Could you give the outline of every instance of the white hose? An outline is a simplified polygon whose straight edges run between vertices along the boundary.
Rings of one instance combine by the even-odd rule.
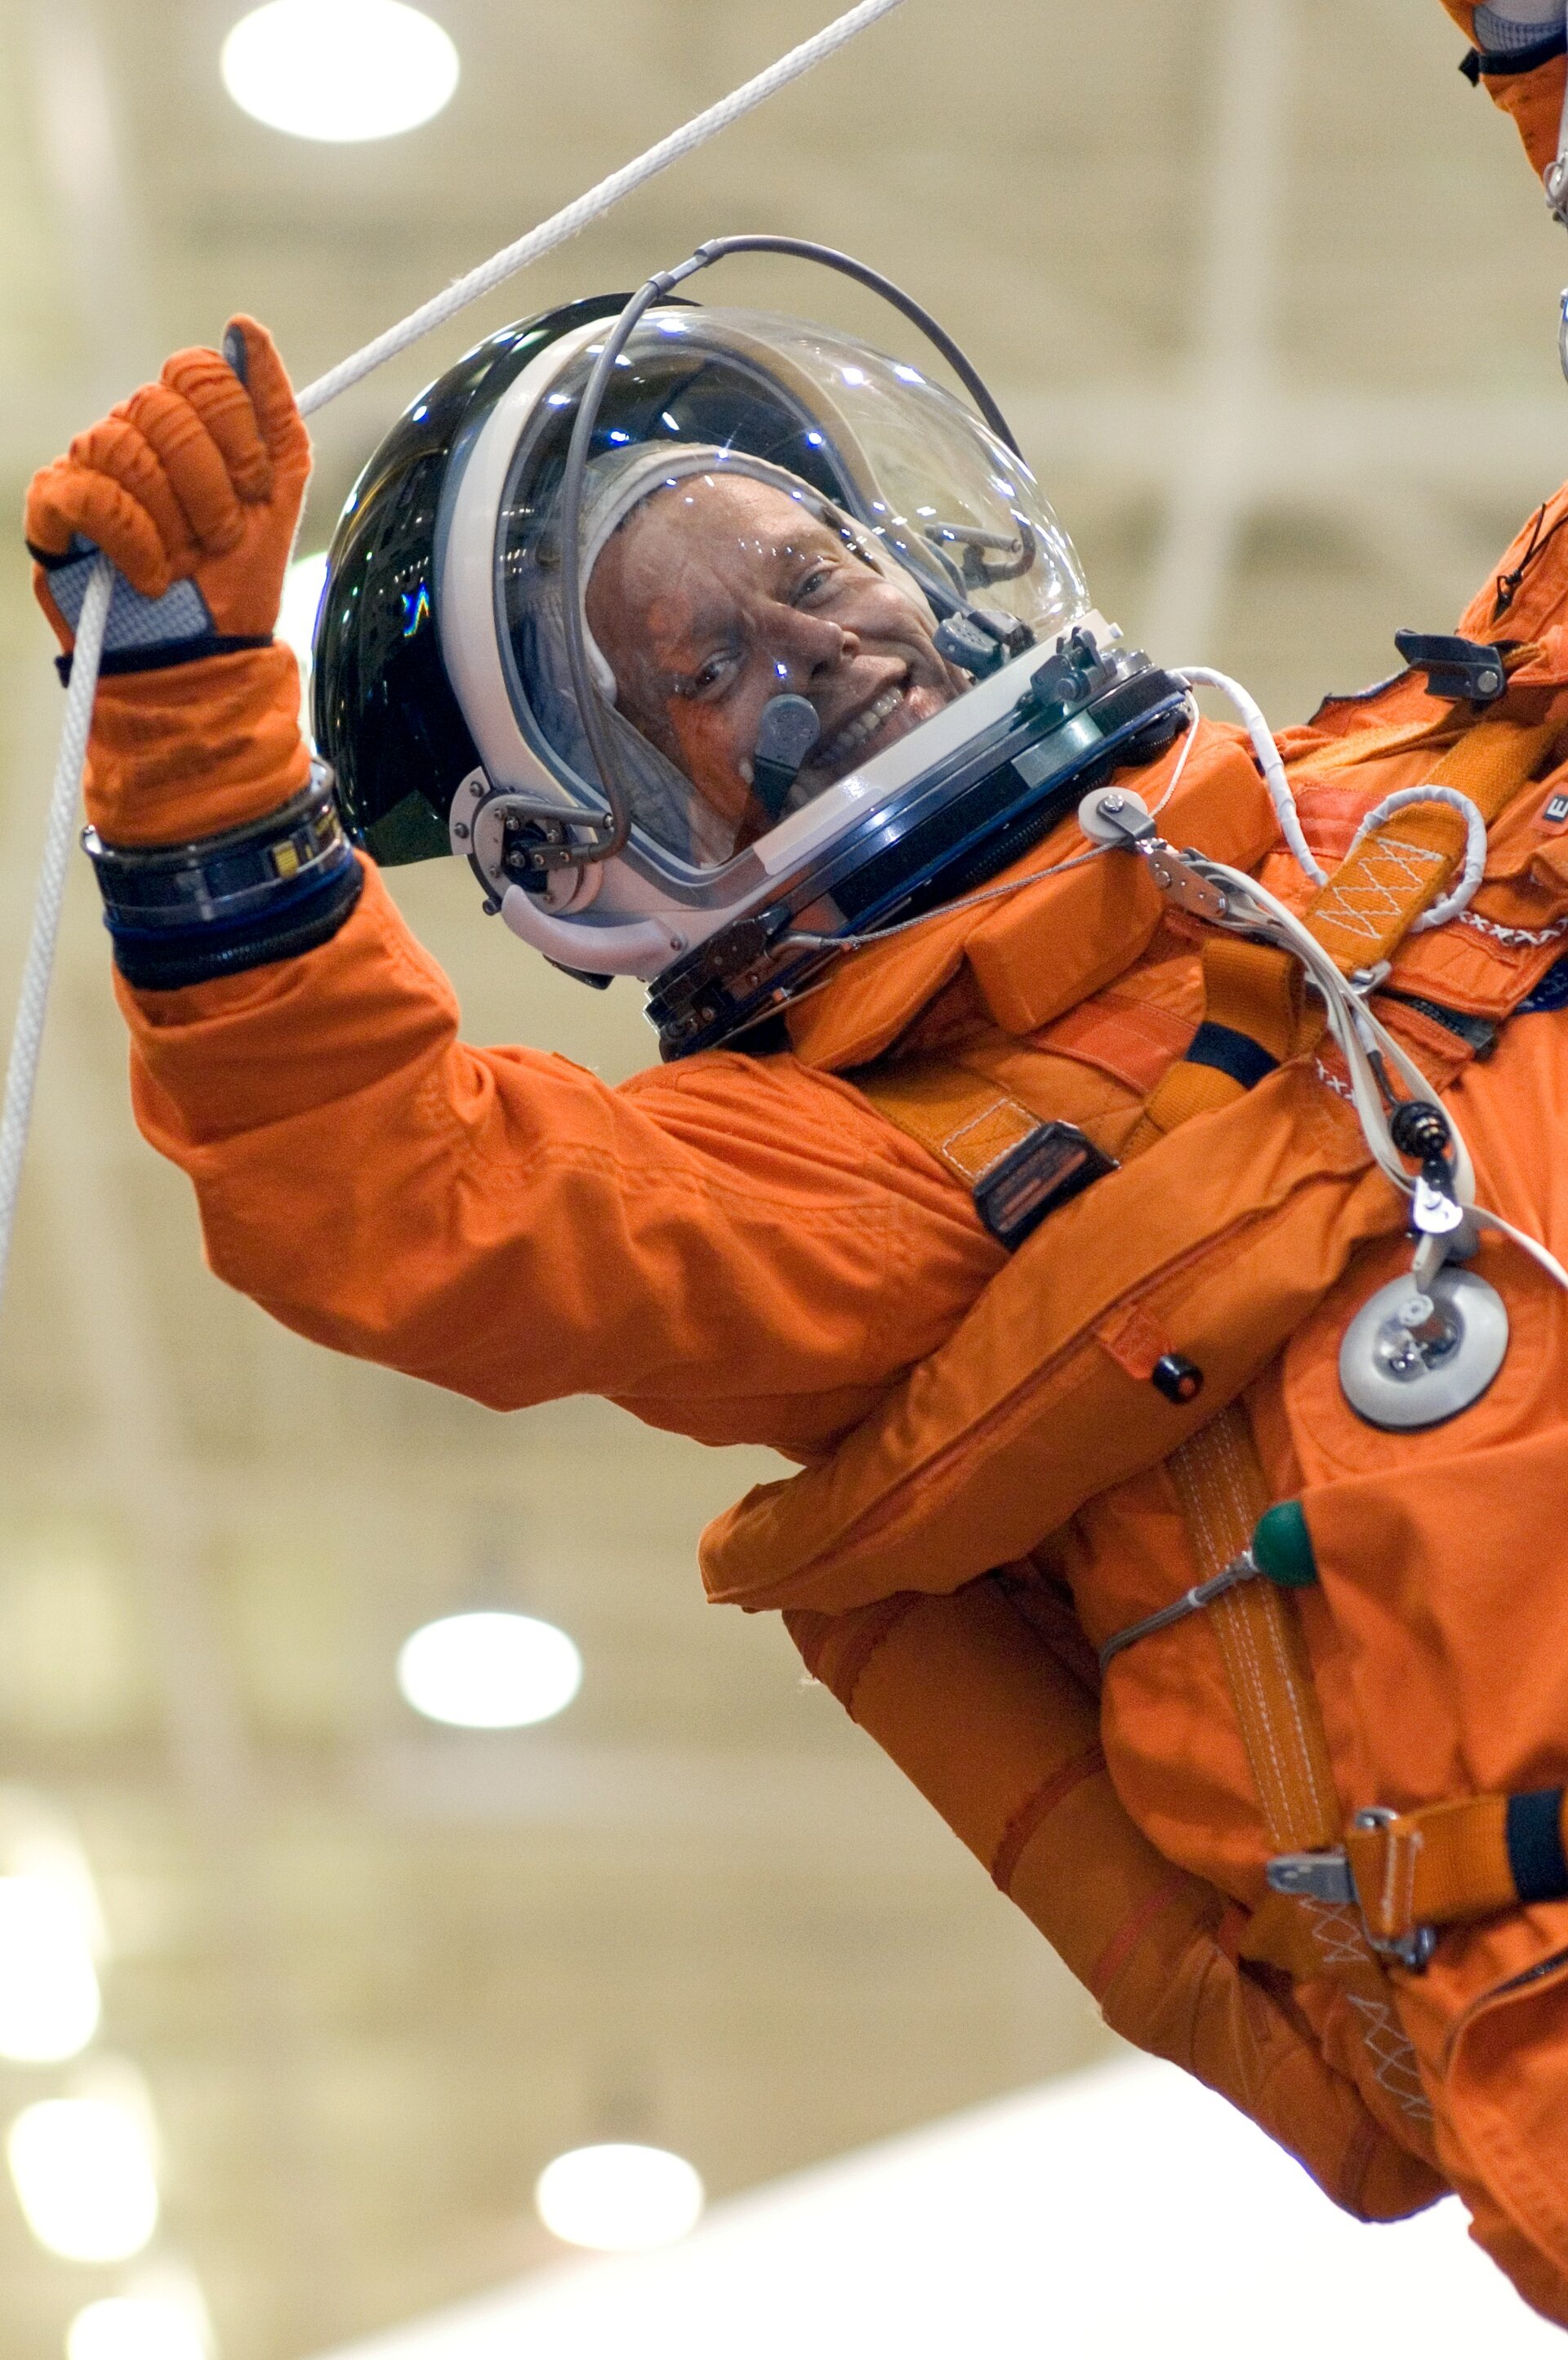
[[[1197,856],[1192,865],[1223,890],[1227,906],[1223,923],[1226,929],[1265,938],[1297,956],[1322,1000],[1332,1036],[1348,1069],[1352,1101],[1368,1148],[1384,1175],[1403,1195],[1413,1196],[1415,1183],[1392,1140],[1389,1113],[1376,1061],[1398,1077],[1410,1098],[1442,1108],[1450,1131],[1453,1193],[1458,1203],[1475,1221],[1502,1232],[1530,1255],[1555,1282],[1568,1290],[1568,1271],[1543,1244],[1475,1202],[1474,1165],[1458,1124],[1420,1067],[1376,1017],[1317,939],[1288,908],[1256,880],[1225,864]],[[1429,800],[1431,790],[1408,791],[1413,800]]]
[[[856,6],[466,276],[303,389],[297,399],[302,414],[310,415],[534,261],[563,245],[663,169],[696,149],[897,7],[904,0],[861,0]],[[7,1063],[0,1125],[0,1298],[4,1294],[75,816],[78,806],[113,580],[110,563],[101,557],[92,571],[78,626],[31,932]]]
[[[1316,886],[1326,884],[1327,875],[1310,848],[1301,827],[1295,796],[1267,720],[1249,693],[1232,678],[1208,667],[1187,665],[1173,668],[1174,677],[1214,687],[1231,701],[1246,727],[1286,843],[1301,869]],[[1443,785],[1428,784],[1392,792],[1363,818],[1345,857],[1348,860],[1374,827],[1400,810],[1421,803],[1441,803],[1456,810],[1466,821],[1466,856],[1462,874],[1451,891],[1413,922],[1410,932],[1431,930],[1461,913],[1468,905],[1482,881],[1486,854],[1486,825],[1477,804],[1459,791]]]
[[[1309,847],[1300,825],[1295,799],[1277,748],[1263,712],[1250,694],[1233,678],[1211,668],[1194,665],[1170,666],[1174,677],[1190,683],[1210,685],[1226,696],[1239,715],[1248,734],[1287,846],[1306,875],[1316,886],[1325,884],[1328,877]]]

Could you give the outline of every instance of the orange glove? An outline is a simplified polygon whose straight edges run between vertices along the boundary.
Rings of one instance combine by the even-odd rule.
[[[122,845],[171,842],[214,833],[269,812],[300,790],[310,759],[298,727],[299,684],[292,653],[271,639],[311,462],[308,438],[281,362],[265,328],[242,316],[225,332],[225,356],[199,347],[172,356],[157,385],[145,386],[34,478],[26,505],[26,536],[36,563],[35,590],[68,658],[94,552],[101,550],[117,568],[89,757],[88,814],[106,842]]]

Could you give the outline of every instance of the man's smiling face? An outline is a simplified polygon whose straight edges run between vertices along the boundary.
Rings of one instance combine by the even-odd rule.
[[[589,628],[617,679],[619,710],[687,776],[706,801],[734,827],[737,850],[773,825],[751,790],[751,768],[765,706],[782,693],[806,696],[817,713],[820,734],[790,800],[796,807],[941,709],[968,682],[936,650],[932,619],[913,591],[887,579],[851,552],[835,531],[782,489],[746,476],[718,474],[686,478],[642,501],[609,541],[594,567],[586,601]]]

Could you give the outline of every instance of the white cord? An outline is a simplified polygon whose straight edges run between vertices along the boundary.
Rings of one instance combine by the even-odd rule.
[[[1420,1067],[1368,1009],[1364,999],[1303,923],[1261,883],[1227,865],[1198,855],[1192,864],[1222,888],[1226,898],[1225,929],[1262,936],[1296,955],[1324,1003],[1330,1028],[1348,1071],[1352,1101],[1370,1153],[1387,1179],[1406,1196],[1414,1195],[1415,1183],[1393,1142],[1378,1065],[1398,1076],[1410,1098],[1442,1108],[1450,1131],[1453,1183],[1456,1201],[1476,1221],[1511,1238],[1558,1284],[1568,1291],[1568,1271],[1543,1244],[1475,1202],[1475,1169],[1460,1128]]]
[[[0,1110],[0,1288],[8,1265],[22,1166],[29,1126],[49,990],[114,575],[109,561],[100,557],[92,569],[80,615],[30,932],[6,1067],[4,1098]]]
[[[861,4],[500,252],[306,388],[297,399],[302,415],[314,412],[519,271],[570,239],[666,167],[688,154],[903,4],[901,0],[861,0]],[[18,1188],[39,1058],[46,1007],[113,582],[113,569],[101,557],[91,575],[78,625],[30,938],[6,1068],[0,1123],[0,1298],[8,1271]]]
[[[1348,862],[1372,830],[1401,809],[1424,803],[1442,803],[1457,811],[1466,822],[1466,853],[1463,872],[1453,889],[1411,923],[1410,932],[1425,931],[1442,925],[1465,910],[1483,880],[1487,847],[1486,823],[1473,799],[1450,787],[1431,783],[1391,792],[1363,818],[1345,855]]]
[[[1232,678],[1208,667],[1185,665],[1172,669],[1176,677],[1216,688],[1231,701],[1246,727],[1286,843],[1301,869],[1316,886],[1325,885],[1328,877],[1311,851],[1301,828],[1295,796],[1265,715],[1247,691]],[[1482,881],[1486,854],[1486,825],[1474,800],[1447,786],[1430,784],[1395,792],[1384,799],[1362,820],[1346,855],[1348,860],[1374,827],[1400,810],[1421,803],[1442,803],[1458,811],[1466,821],[1466,852],[1464,870],[1453,889],[1413,923],[1410,932],[1427,931],[1444,923],[1465,910]]]
[[[308,416],[512,276],[566,242],[641,186],[804,74],[898,5],[903,0],[861,0],[861,4],[632,161],[601,181],[517,242],[506,247],[309,386],[298,397],[300,410]]]
[[[1328,878],[1309,847],[1301,828],[1293,792],[1267,721],[1252,695],[1232,677],[1204,666],[1183,665],[1168,668],[1178,679],[1215,688],[1232,703],[1247,730],[1285,840],[1299,866],[1314,884],[1321,886]]]

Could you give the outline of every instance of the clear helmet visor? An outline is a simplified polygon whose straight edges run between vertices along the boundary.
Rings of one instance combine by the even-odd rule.
[[[665,858],[698,870],[722,866],[787,816],[916,729],[974,685],[937,641],[943,620],[979,607],[1049,641],[1087,611],[1088,598],[1074,551],[1023,464],[959,401],[914,366],[810,323],[737,311],[674,308],[652,311],[630,338],[598,419],[580,516],[581,579],[591,667],[637,830]],[[573,421],[598,346],[575,356],[523,431],[510,467],[497,537],[498,595],[509,689],[523,735],[576,801],[591,795],[596,775],[572,686],[562,617],[559,496]]]

